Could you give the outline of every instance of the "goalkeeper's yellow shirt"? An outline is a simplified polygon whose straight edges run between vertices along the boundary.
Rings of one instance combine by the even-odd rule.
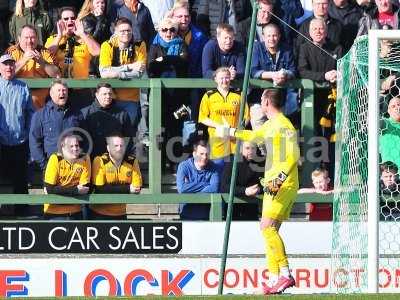
[[[278,115],[264,123],[259,129],[254,131],[248,130],[237,130],[235,133],[235,137],[245,141],[253,141],[258,144],[265,143],[267,150],[267,155],[265,169],[265,180],[266,182],[278,177],[279,173],[283,172],[288,175],[288,176],[282,186],[291,189],[298,189],[299,185],[298,178],[298,170],[297,165],[300,155],[299,147],[297,141],[296,131],[289,119],[285,117],[281,112]]]
[[[205,93],[201,101],[199,112],[199,122],[209,119],[222,125],[224,122],[224,118],[230,127],[237,127],[239,122],[239,117],[241,96],[240,92],[230,90],[225,98],[218,90],[212,90]],[[215,159],[222,158],[235,152],[236,143],[234,139],[229,140],[215,137],[215,128],[209,127],[208,129],[211,152],[210,150],[210,158]],[[244,119],[248,121],[250,117],[247,103],[245,107]]]

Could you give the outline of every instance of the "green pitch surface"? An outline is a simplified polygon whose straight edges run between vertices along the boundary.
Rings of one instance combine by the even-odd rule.
[[[61,298],[47,297],[39,298],[35,297],[29,298],[0,298],[1,299],[25,300],[29,299],[42,300],[90,300],[94,299],[111,300],[126,300],[130,299],[137,300],[148,300],[171,299],[176,298],[180,300],[196,300],[203,299],[207,300],[220,299],[218,300],[228,299],[239,300],[244,299],[248,300],[252,299],[257,300],[274,299],[278,300],[282,299],[299,300],[317,300],[321,299],[326,300],[354,300],[389,300],[400,299],[400,294],[386,294],[372,295],[368,294],[346,295],[327,295],[277,295],[269,296],[247,295],[248,296],[240,295],[209,296],[191,296],[169,297],[154,296],[138,297],[105,297],[101,296],[97,297],[65,297]]]

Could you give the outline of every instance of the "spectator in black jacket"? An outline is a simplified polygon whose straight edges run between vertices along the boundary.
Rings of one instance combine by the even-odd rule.
[[[33,159],[39,166],[43,170],[44,170],[50,155],[58,151],[58,142],[62,133],[71,131],[71,128],[80,127],[82,120],[82,116],[81,112],[71,108],[71,107],[68,95],[68,88],[67,83],[59,79],[55,79],[50,87],[50,99],[43,108],[35,112],[32,118],[29,136],[29,142],[30,152]]]
[[[149,9],[139,0],[114,0],[110,8],[109,16],[112,22],[111,29],[113,33],[114,22],[115,22],[122,17],[126,18],[131,21],[133,30],[134,30],[133,35],[135,42],[142,41],[146,42],[147,49],[149,49],[154,37],[156,33]]]
[[[332,83],[336,82],[336,65],[337,61],[342,55],[342,47],[333,43],[327,39],[327,26],[323,20],[314,18],[310,23],[309,28],[311,38],[314,44],[308,43],[301,44],[299,55],[298,70],[301,78],[309,79],[320,82],[327,81]],[[319,48],[322,48],[329,53],[326,53]]]
[[[208,78],[214,78],[214,71],[221,67],[228,67],[231,75],[231,80],[243,77],[245,64],[245,50],[242,44],[234,40],[234,30],[232,26],[228,24],[219,24],[217,28],[217,38],[209,40],[204,48],[202,56],[202,67],[203,77]]]
[[[105,41],[109,39],[111,34],[110,31],[110,20],[106,13],[106,0],[85,0],[85,1],[78,15],[77,19],[82,22],[83,27],[86,34],[90,34],[100,45]],[[99,64],[99,56],[94,56],[91,61],[89,73],[89,76],[100,77],[99,70],[98,72]]]
[[[129,117],[126,111],[123,110],[114,104],[112,97],[112,86],[107,83],[99,83],[97,86],[95,96],[95,101],[89,106],[82,109],[83,120],[83,127],[88,131],[92,138],[93,144],[93,148],[91,153],[91,157],[101,155],[107,151],[106,144],[106,137],[115,132],[116,131],[121,133],[125,137],[132,137],[133,131]],[[132,143],[128,143],[128,154],[130,151]]]
[[[250,198],[254,198],[257,195],[262,193],[262,187],[260,184],[260,179],[263,175],[264,168],[263,163],[258,160],[256,155],[257,149],[256,145],[249,142],[243,142],[241,149],[242,156],[241,154],[240,160],[237,165],[237,175],[238,173],[235,189],[235,196],[246,196]],[[233,220],[258,220],[258,203],[248,203],[246,204],[234,204],[232,216]],[[229,162],[225,162],[223,172],[220,189],[222,193],[229,193],[230,184],[233,164],[233,160],[229,160]]]
[[[358,5],[358,4],[353,2],[353,0],[331,0],[329,4],[328,11],[329,16],[340,21],[342,25],[343,38],[342,39],[342,46],[345,53],[350,49],[353,43],[358,31],[358,24],[360,19],[362,15],[362,9]]]
[[[307,19],[301,24],[298,31],[307,37],[310,38],[309,28],[311,20],[315,18],[324,20],[327,28],[327,38],[332,42],[338,45],[342,44],[342,26],[340,22],[328,14],[328,0],[313,0],[313,16]],[[295,54],[297,55],[300,50],[300,46],[307,41],[300,35],[298,35],[295,44]]]

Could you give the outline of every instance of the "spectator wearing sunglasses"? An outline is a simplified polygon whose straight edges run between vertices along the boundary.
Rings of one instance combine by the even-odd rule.
[[[45,46],[52,53],[56,55],[57,61],[61,69],[62,77],[67,78],[84,79],[89,77],[89,67],[92,56],[97,56],[100,52],[100,46],[91,36],[84,32],[84,29],[81,21],[76,21],[76,14],[73,7],[62,7],[60,14],[61,18],[57,23],[57,33],[48,38]]]
[[[180,78],[187,76],[187,68],[188,64],[187,57],[187,48],[182,38],[178,36],[178,24],[174,22],[172,18],[164,18],[159,25],[158,33],[154,39],[149,51],[149,60],[148,71],[149,77]],[[180,128],[182,124],[173,117],[174,110],[181,106],[186,98],[182,95],[182,91],[170,89],[164,89],[162,97],[163,101],[162,106],[163,125],[166,129],[166,141],[173,137],[181,136],[181,132]],[[170,153],[174,153],[175,158],[181,155],[182,147],[176,143]],[[166,165],[172,166],[172,164],[166,163]]]

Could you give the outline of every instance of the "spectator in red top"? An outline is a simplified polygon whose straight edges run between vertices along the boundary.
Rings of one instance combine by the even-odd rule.
[[[315,193],[326,195],[332,194],[333,190],[330,184],[330,178],[327,170],[325,169],[318,168],[313,171],[311,175],[313,186],[313,188],[303,188],[298,191],[298,194]],[[309,211],[309,221],[332,221],[332,204],[324,203],[310,203],[308,211]]]
[[[399,15],[399,6],[393,4],[391,0],[375,0],[375,6],[373,6],[369,9],[366,9],[363,16],[360,20],[359,24],[359,28],[357,36],[361,36],[367,34],[370,29],[400,29],[399,22],[400,24]]]

